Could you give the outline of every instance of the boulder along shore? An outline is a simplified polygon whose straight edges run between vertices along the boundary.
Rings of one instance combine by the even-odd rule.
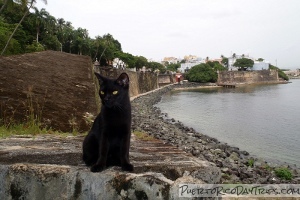
[[[193,83],[186,83],[182,85],[170,85],[137,97],[132,100],[132,131],[142,131],[153,137],[161,140],[166,143],[171,144],[191,154],[191,155],[203,160],[207,160],[213,163],[221,169],[222,173],[221,183],[234,183],[257,184],[274,184],[285,183],[300,184],[300,169],[294,165],[273,163],[269,163],[260,158],[254,157],[247,152],[240,149],[221,142],[216,139],[203,134],[196,131],[192,128],[186,126],[181,122],[174,119],[169,119],[167,114],[160,111],[160,109],[155,106],[161,99],[164,94],[174,89],[205,87],[208,85]],[[292,180],[286,180],[277,176],[275,170],[280,168],[287,168],[292,174]]]

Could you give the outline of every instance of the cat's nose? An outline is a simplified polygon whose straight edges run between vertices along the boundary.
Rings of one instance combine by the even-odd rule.
[[[107,96],[104,98],[104,101],[108,101],[110,98],[111,97]]]

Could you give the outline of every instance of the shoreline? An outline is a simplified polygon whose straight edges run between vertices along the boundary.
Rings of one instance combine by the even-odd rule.
[[[270,163],[260,158],[251,155],[247,152],[240,149],[221,142],[216,139],[195,131],[194,129],[186,126],[178,120],[173,119],[169,119],[167,113],[161,113],[160,109],[155,106],[161,99],[164,94],[173,90],[197,89],[202,88],[217,87],[212,85],[192,83],[185,83],[182,85],[168,85],[148,93],[136,97],[132,99],[132,130],[142,131],[154,137],[179,148],[202,160],[207,160],[213,163],[222,170],[222,174],[221,183],[249,183],[272,184],[287,183],[300,184],[300,169],[295,165],[290,165],[287,163],[282,164],[276,163]],[[293,178],[292,180],[286,180],[278,178],[275,174],[274,170],[280,167],[288,168],[292,172]]]

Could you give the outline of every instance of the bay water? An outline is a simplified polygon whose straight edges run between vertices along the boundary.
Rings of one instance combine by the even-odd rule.
[[[252,155],[266,160],[270,162],[275,162],[293,164],[300,166],[300,79],[292,79],[291,83],[285,84],[263,85],[250,85],[233,88],[209,88],[178,91],[172,91],[164,96],[156,106],[160,108],[163,113],[168,113],[168,117],[178,120],[185,124],[186,126],[194,128],[197,132],[216,138],[220,141],[247,151]]]

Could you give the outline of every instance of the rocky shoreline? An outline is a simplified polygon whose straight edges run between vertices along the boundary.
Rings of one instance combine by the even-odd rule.
[[[174,145],[200,159],[209,161],[213,163],[221,169],[222,173],[221,183],[269,184],[289,183],[296,184],[300,184],[300,169],[293,165],[286,164],[282,165],[267,162],[261,159],[252,156],[247,152],[240,149],[221,142],[216,139],[197,132],[193,128],[187,127],[179,121],[168,118],[166,113],[161,113],[160,109],[155,106],[161,99],[164,94],[174,89],[191,88],[210,86],[215,86],[213,85],[190,83],[186,83],[182,85],[169,85],[136,98],[132,102],[132,131],[142,131],[166,143]],[[290,180],[283,179],[276,176],[275,170],[279,168],[288,169],[292,174],[293,178]]]

